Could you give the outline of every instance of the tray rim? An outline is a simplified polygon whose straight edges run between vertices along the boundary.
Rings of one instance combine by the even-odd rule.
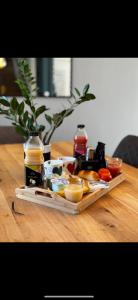
[[[40,205],[42,205],[53,208],[58,209],[58,210],[73,214],[78,214],[106,194],[107,194],[111,191],[110,190],[117,186],[126,179],[126,175],[122,172],[111,180],[109,183],[109,188],[105,189],[98,189],[95,191],[90,193],[86,193],[83,197],[81,201],[75,203],[75,202],[70,201],[59,195],[55,192],[51,191],[45,189],[37,188],[39,187],[26,188],[23,186],[20,187],[15,189],[17,199],[20,200],[20,199],[25,201],[34,203]],[[30,191],[40,191],[38,190],[44,191],[47,193],[47,190],[49,193],[49,194],[53,195],[53,198],[50,198],[39,195],[35,198],[35,194],[31,193],[27,196],[19,192],[26,191],[27,189]],[[28,200],[25,198],[29,198]]]

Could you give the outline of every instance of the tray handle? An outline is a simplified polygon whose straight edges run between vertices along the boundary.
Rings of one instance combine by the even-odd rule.
[[[33,188],[28,188],[23,187],[19,188],[16,188],[16,194],[27,195],[33,195],[37,197],[37,195],[42,196],[48,197],[50,198],[54,198],[54,195],[52,191],[47,190],[40,188],[37,187]]]
[[[53,198],[53,197],[51,192],[46,190],[45,192],[40,190],[36,190],[35,193],[36,197],[38,194],[39,196],[43,196],[51,198]]]

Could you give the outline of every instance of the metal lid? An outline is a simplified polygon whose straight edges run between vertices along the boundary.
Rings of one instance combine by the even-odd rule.
[[[84,124],[81,124],[77,125],[77,128],[84,128],[86,126]]]

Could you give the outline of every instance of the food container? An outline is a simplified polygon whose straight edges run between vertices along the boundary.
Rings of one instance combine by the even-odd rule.
[[[122,167],[122,159],[115,157],[110,157],[112,158],[108,158],[106,161],[107,165],[107,167],[109,170],[112,176],[113,177],[114,177],[121,173]]]
[[[65,179],[61,178],[57,179],[59,178],[55,179],[56,178],[52,179],[51,178],[52,187],[52,191],[57,192],[61,190],[64,190],[65,185],[69,184],[69,182]]]
[[[83,180],[80,179],[80,180],[73,182],[65,186],[64,191],[66,199],[72,202],[78,202],[82,199],[83,195]]]

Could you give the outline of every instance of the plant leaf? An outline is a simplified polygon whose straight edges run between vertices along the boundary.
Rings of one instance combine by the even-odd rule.
[[[40,107],[36,110],[35,115],[35,117],[38,118],[38,116],[44,112],[45,110],[46,112],[46,106],[44,105]]]
[[[24,123],[22,118],[23,117],[19,116],[19,120],[18,121],[21,126],[24,127]]]
[[[57,128],[63,123],[63,119],[56,125],[56,129]]]
[[[28,117],[28,119],[27,126],[30,131],[33,127],[33,122],[32,118]]]
[[[46,114],[45,113],[45,117],[47,121],[50,125],[52,124],[52,120],[53,120],[51,116]]]
[[[80,96],[81,95],[78,89],[76,88],[74,88],[78,96]]]
[[[84,102],[85,101],[79,100],[76,102],[78,105],[80,104]]]
[[[65,108],[64,110],[57,114],[57,115],[62,116],[64,116],[67,111]]]
[[[17,80],[16,81],[16,82],[19,87],[21,91],[22,95],[25,99],[26,100],[29,102],[31,101],[29,101],[30,97],[30,92],[28,87],[24,82],[24,81],[19,79]]]
[[[18,114],[21,115],[23,114],[24,108],[24,102],[23,101],[19,104],[18,109]]]
[[[31,106],[31,109],[34,114],[35,112],[35,107],[33,106]]]
[[[68,109],[64,110],[57,114],[60,116],[58,117],[63,116],[61,117],[66,117],[70,115],[71,115],[74,110],[72,109]]]
[[[5,97],[1,98],[0,99],[0,103],[5,106],[8,107],[10,107],[10,105],[9,101],[5,99]]]
[[[16,97],[13,97],[10,103],[10,105],[13,111],[17,111],[18,109],[19,104]]]
[[[88,90],[89,90],[90,86],[89,84],[86,84],[83,90],[83,95],[87,94]]]
[[[67,99],[68,102],[72,107],[72,103],[70,99]],[[75,97],[75,101],[76,103],[76,99]]]
[[[84,103],[84,101],[94,100],[96,98],[94,94],[89,93],[84,96],[80,97],[81,101],[82,99]]]
[[[76,96],[72,93],[71,92],[71,96],[76,100]],[[69,102],[69,99],[68,100]]]
[[[79,98],[82,100],[79,100],[75,103],[80,104],[86,101],[94,100],[96,98],[95,95],[91,94],[86,94],[86,95]]]
[[[45,126],[44,125],[40,125],[39,128],[39,132],[41,132],[45,130]]]
[[[74,110],[75,109],[69,110],[71,109],[68,109],[65,117],[66,117],[72,114]]]
[[[64,111],[60,112],[62,113],[57,113],[53,114],[53,120],[55,125],[57,125],[60,120],[61,118],[62,120],[62,115]]]
[[[75,110],[71,109],[65,109],[59,113],[54,114],[53,116],[53,120],[56,128],[58,128],[63,122],[65,117],[67,117],[72,114],[72,112]]]
[[[28,132],[22,127],[18,125],[15,126],[16,132],[25,137],[27,137],[28,136]]]
[[[29,99],[25,99],[25,103],[29,106],[31,106],[31,103]]]
[[[25,111],[24,115],[23,116],[23,121],[25,124],[28,118],[28,111]]]

